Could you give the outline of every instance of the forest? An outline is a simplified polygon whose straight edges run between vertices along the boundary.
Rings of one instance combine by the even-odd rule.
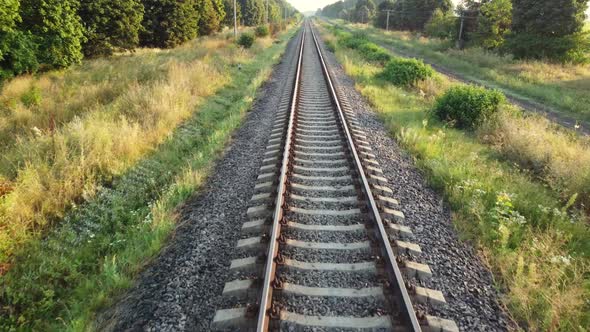
[[[585,29],[588,0],[566,0],[546,1],[524,0],[486,0],[482,1],[470,0],[464,1],[455,9],[451,0],[406,0],[392,1],[355,0],[351,1],[338,1],[319,10],[318,14],[326,17],[343,19],[353,22],[372,23],[375,27],[422,32],[427,36],[452,40],[462,46],[481,46],[487,50],[501,54],[510,54],[519,59],[546,59],[553,62],[568,63],[585,63],[589,62],[590,46],[589,32]]]
[[[0,8],[0,80],[16,75],[50,69],[63,68],[80,63],[84,57],[91,57],[109,56],[116,52],[132,51],[139,47],[173,48],[198,36],[209,35],[233,24],[233,0],[123,0],[119,1],[97,0],[2,0]],[[265,23],[279,23],[286,15],[291,16],[296,12],[285,0],[237,0],[237,17],[240,25],[255,26]]]

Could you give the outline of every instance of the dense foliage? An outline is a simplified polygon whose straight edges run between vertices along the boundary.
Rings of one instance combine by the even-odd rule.
[[[512,4],[511,0],[494,0],[486,3],[481,6],[477,30],[475,36],[476,42],[483,47],[491,50],[496,49],[500,49],[503,45],[505,41],[505,37],[510,31],[512,19]]]
[[[381,77],[397,86],[410,86],[433,76],[434,72],[430,65],[424,64],[423,60],[413,59],[395,58],[387,63],[381,74]]]
[[[80,8],[78,12],[84,26],[85,30],[86,41],[83,45],[84,54],[88,56],[93,56],[110,55],[115,51],[128,50],[132,50],[139,45],[139,33],[143,16],[144,8],[140,0],[122,0],[118,1],[104,0],[80,0]]]
[[[587,61],[588,52],[590,52],[590,42],[588,38],[588,34],[583,31],[585,23],[585,12],[589,0],[558,0],[546,1],[524,0],[513,0],[513,11],[512,32],[508,39],[507,45],[516,58],[547,58],[566,62],[570,61],[577,62]]]
[[[449,12],[444,12],[440,9],[436,9],[431,18],[426,24],[424,30],[425,34],[431,37],[439,38],[444,39],[454,39],[458,31],[456,18]]]
[[[153,47],[174,47],[196,37],[197,35],[200,15],[195,0],[142,0],[144,5],[145,11],[143,21],[143,30],[141,34],[141,41],[142,45]]]
[[[224,26],[233,27],[233,0],[38,0],[0,0],[0,81],[15,75],[35,72],[40,68],[63,68],[80,62],[84,56],[94,57],[111,55],[115,52],[124,51],[132,51],[137,47],[173,47],[198,36],[211,34],[222,30]],[[284,20],[297,16],[297,11],[285,0],[237,0],[236,13],[238,24],[250,26],[257,26],[267,22],[272,34],[284,27]]]
[[[498,111],[499,105],[504,102],[505,96],[500,92],[496,90],[489,90],[485,88],[471,85],[463,85],[450,88],[441,96],[437,100],[434,110],[434,114],[443,121],[447,121],[460,128],[475,128]]]
[[[201,35],[208,35],[215,32],[220,31],[222,24],[226,15],[226,11],[223,2],[220,0],[197,0],[197,12],[200,14],[198,34]],[[233,7],[230,7],[230,10],[233,10]]]
[[[37,47],[31,34],[22,32],[16,29],[17,25],[21,20],[19,13],[19,4],[18,0],[4,0],[3,5],[0,9],[0,81],[5,78],[15,74],[19,74],[30,71],[36,70],[38,63],[36,57]]]
[[[372,22],[374,26],[385,29],[421,31],[428,36],[452,40],[460,39],[458,45],[478,46],[488,50],[501,53],[510,52],[517,58],[547,59],[553,61],[573,63],[584,63],[590,61],[590,31],[584,31],[589,0],[463,0],[453,12],[453,1],[447,0],[375,0],[378,6],[374,7],[373,0],[345,0],[330,4],[317,12],[321,15],[333,18],[339,18],[354,22],[367,23]]]
[[[82,58],[82,43],[85,39],[80,18],[77,13],[79,2],[75,0],[20,0],[20,14],[22,21],[19,25],[20,31],[30,31],[33,35],[38,48],[37,57],[39,62],[43,63],[51,67],[61,68],[80,62]]]
[[[368,60],[370,61],[384,63],[388,62],[391,58],[391,55],[385,50],[381,47],[374,43],[370,42],[366,42],[358,47],[359,52]]]

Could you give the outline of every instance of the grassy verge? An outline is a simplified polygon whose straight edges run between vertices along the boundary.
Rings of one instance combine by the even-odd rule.
[[[385,31],[363,25],[346,24],[343,20],[337,22],[353,30],[365,32],[371,40],[412,56],[420,57],[429,62],[440,65],[470,80],[503,90],[508,94],[516,96],[522,99],[543,103],[576,119],[590,121],[590,93],[590,67],[579,65],[566,65],[552,64],[540,61],[520,61],[514,60],[509,56],[500,56],[476,47],[460,50],[454,49],[452,43],[444,40],[424,37],[415,33],[396,31]]]
[[[113,297],[130,286],[134,277],[151,257],[155,256],[175,226],[175,207],[196,191],[228,141],[231,133],[238,126],[254,98],[256,90],[270,74],[272,65],[277,61],[288,39],[294,31],[281,35],[279,44],[269,39],[260,39],[251,51],[230,51],[226,54],[225,48],[235,48],[229,44],[218,48],[220,52],[212,61],[218,63],[228,81],[212,95],[193,107],[187,120],[156,148],[114,180],[112,184],[98,191],[92,199],[67,213],[65,219],[41,240],[30,239],[15,252],[13,262],[17,262],[1,277],[0,318],[0,330],[83,330],[91,328],[95,312],[111,303]],[[243,64],[241,70],[236,69],[235,62]]]
[[[441,76],[436,76],[423,82],[412,88],[398,88],[380,79],[383,64],[369,61],[359,52],[341,45],[335,36],[342,38],[347,34],[338,29],[332,29],[330,33],[324,31],[324,39],[328,41],[345,70],[356,82],[356,89],[371,102],[383,122],[400,144],[415,157],[417,166],[423,170],[431,185],[443,193],[453,211],[453,222],[462,236],[474,242],[491,267],[497,282],[504,292],[503,301],[524,330],[584,331],[590,323],[590,284],[589,280],[590,234],[584,209],[573,208],[577,196],[564,193],[567,183],[549,181],[561,171],[567,172],[560,178],[574,186],[571,174],[587,176],[588,170],[577,158],[590,156],[588,142],[557,129],[539,117],[527,116],[505,105],[498,119],[491,121],[475,132],[457,130],[433,118],[430,111],[437,96],[454,84]],[[527,164],[532,161],[543,166],[536,169]],[[572,157],[567,150],[575,152]]]

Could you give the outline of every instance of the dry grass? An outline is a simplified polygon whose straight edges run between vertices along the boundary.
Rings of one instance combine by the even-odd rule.
[[[356,80],[356,87],[372,104],[375,110],[402,146],[412,154],[432,186],[441,190],[452,208],[454,224],[463,237],[474,241],[482,252],[492,268],[498,285],[503,291],[504,302],[522,329],[528,331],[586,331],[590,323],[589,283],[590,267],[589,259],[590,245],[587,217],[584,211],[572,207],[570,198],[578,192],[578,203],[588,204],[590,157],[590,141],[557,127],[539,116],[525,116],[507,106],[503,108],[497,119],[475,133],[456,130],[430,116],[435,98],[454,84],[443,77],[435,77],[411,89],[401,89],[381,81],[377,75],[383,68],[366,61],[357,52],[338,46],[336,53],[346,72]]]
[[[0,96],[0,138],[2,155],[0,162],[0,262],[8,258],[16,247],[42,230],[55,219],[62,217],[69,208],[93,196],[102,183],[109,182],[167,137],[171,130],[193,113],[197,104],[205,97],[214,93],[229,80],[223,65],[246,60],[250,53],[232,46],[230,41],[212,38],[193,42],[174,50],[140,50],[134,55],[120,55],[114,58],[91,61],[66,72],[53,72],[37,77],[27,76],[16,78],[5,85]]]
[[[513,313],[518,317],[521,322],[527,322],[526,331],[583,331],[583,309],[587,304],[587,294],[584,290],[587,276],[590,271],[590,264],[581,258],[573,258],[567,248],[570,238],[563,232],[555,229],[540,233],[528,232],[526,245],[522,245],[514,250],[504,250],[500,255],[492,250],[484,250],[486,258],[502,277],[502,284],[509,290],[505,302]]]
[[[364,31],[372,41],[386,45],[398,51],[414,56],[423,58],[427,61],[435,63],[464,77],[493,87],[500,88],[513,95],[532,100],[552,107],[557,111],[566,113],[579,120],[590,121],[590,93],[590,66],[584,65],[557,64],[540,61],[529,61],[515,60],[509,55],[505,56],[490,52],[478,47],[470,47],[464,50],[458,50],[453,47],[453,43],[445,40],[424,37],[420,33],[399,31],[387,31],[357,24],[349,24],[337,21],[357,31]]]
[[[558,129],[548,120],[539,116],[530,116],[518,117],[504,111],[496,121],[481,129],[479,135],[483,141],[494,145],[501,154],[510,160],[516,162],[525,169],[530,170],[549,184],[552,189],[560,193],[564,202],[577,195],[577,203],[590,210],[590,139],[583,137],[578,137]]]

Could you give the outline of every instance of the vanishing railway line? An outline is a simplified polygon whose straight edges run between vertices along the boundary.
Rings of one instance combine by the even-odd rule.
[[[222,330],[330,330],[457,331],[456,323],[425,314],[430,306],[445,303],[441,292],[421,287],[421,280],[431,275],[430,267],[417,262],[421,250],[419,246],[408,241],[412,236],[411,230],[403,224],[404,215],[399,211],[398,202],[388,196],[391,192],[368,143],[345,99],[333,82],[310,23],[306,23],[299,36],[300,47],[278,110],[248,215],[249,221],[242,226],[243,237],[237,244],[237,258],[232,260],[230,268],[236,279],[226,283],[223,293],[227,306],[217,311],[211,327]]]

